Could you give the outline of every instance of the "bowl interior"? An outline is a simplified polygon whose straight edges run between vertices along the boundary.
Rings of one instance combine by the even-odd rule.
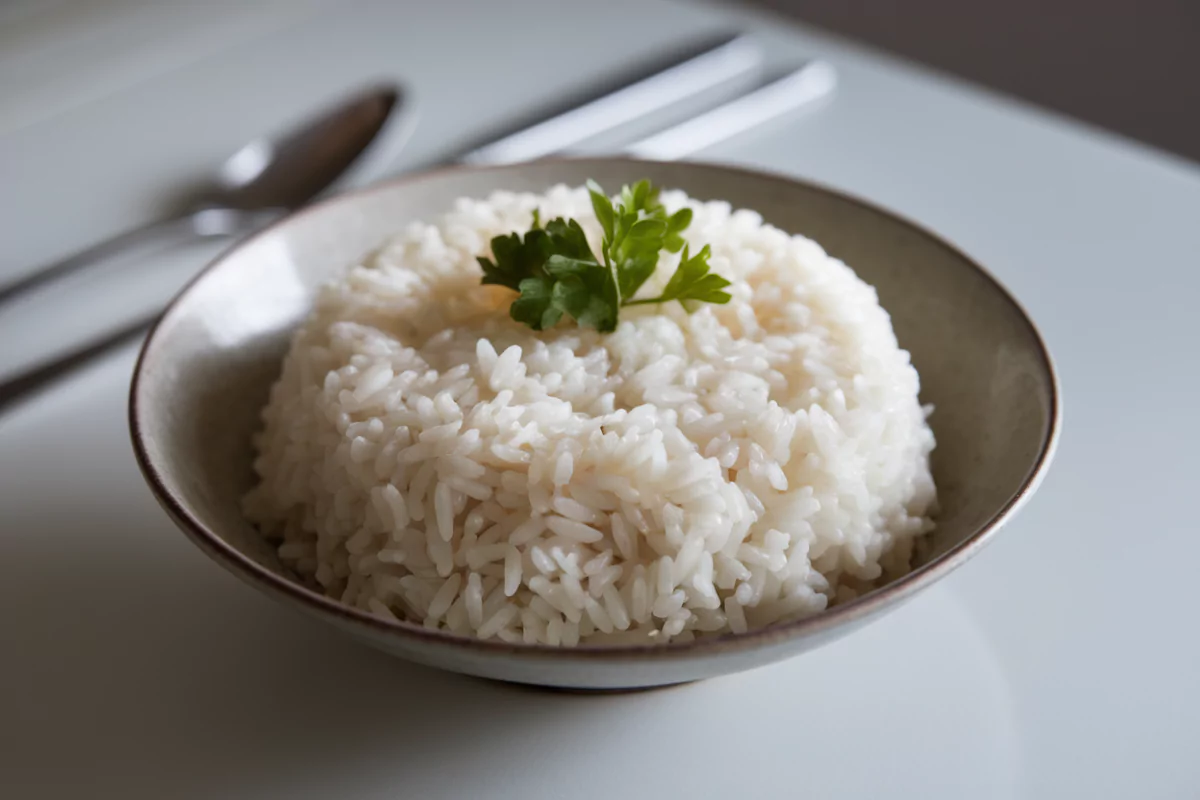
[[[776,177],[715,166],[604,160],[546,162],[485,170],[447,170],[335,199],[303,211],[226,254],[192,284],[168,311],[146,346],[134,392],[133,421],[146,463],[171,501],[202,528],[274,572],[286,574],[270,547],[240,514],[239,501],[252,482],[250,438],[293,329],[305,317],[314,287],[373,249],[411,220],[431,218],[461,196],[482,196],[495,189],[541,191],[558,182],[577,185],[591,176],[610,188],[645,176],[698,198],[727,200],[735,207],[753,208],[782,229],[812,237],[873,285],[891,315],[901,345],[910,351],[922,381],[922,401],[936,406],[931,422],[938,442],[932,461],[941,505],[937,530],[918,559],[926,566],[976,541],[978,532],[1023,493],[1047,453],[1055,424],[1056,402],[1052,369],[1035,329],[1008,295],[965,256],[927,233],[887,213],[824,189]]]

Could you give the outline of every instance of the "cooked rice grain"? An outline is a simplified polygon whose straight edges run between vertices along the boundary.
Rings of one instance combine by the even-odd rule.
[[[694,251],[709,243],[714,271],[733,281],[729,305],[702,305],[690,316],[677,304],[625,309],[618,330],[608,335],[566,324],[539,334],[507,317],[510,290],[481,286],[475,256],[492,236],[528,228],[532,212],[579,219],[596,248],[600,234],[585,189],[558,186],[543,196],[497,192],[486,200],[462,200],[435,224],[412,223],[400,236],[321,290],[309,321],[296,333],[255,438],[259,484],[245,499],[246,512],[279,546],[279,558],[328,595],[384,618],[399,618],[467,635],[543,644],[663,642],[749,629],[817,613],[908,570],[915,538],[930,530],[935,493],[927,462],[934,440],[918,398],[919,378],[871,287],[809,240],[765,225],[756,213],[667,191],[661,197],[670,211],[687,204],[695,213],[687,237]],[[656,295],[679,261],[666,253],[642,294]]]

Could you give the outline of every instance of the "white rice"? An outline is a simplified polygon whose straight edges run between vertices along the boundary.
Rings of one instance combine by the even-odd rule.
[[[694,251],[709,243],[713,270],[731,281],[729,305],[702,305],[690,315],[677,303],[623,309],[618,330],[606,336],[567,322],[541,334],[508,319],[511,290],[481,286],[476,256],[486,253],[491,236],[528,229],[532,213],[578,218],[598,251],[599,232],[585,189],[558,186],[543,196],[498,192],[485,200],[462,200],[435,224],[415,223],[369,259],[322,288],[309,321],[297,332],[263,414],[265,429],[255,439],[260,484],[245,498],[248,517],[278,541],[281,560],[330,596],[384,618],[399,618],[464,635],[557,645],[680,641],[813,615],[907,571],[915,539],[930,530],[935,493],[927,462],[934,440],[918,398],[919,378],[871,287],[813,242],[764,224],[757,213],[664,191],[667,208],[693,207],[694,220],[686,235]],[[679,258],[666,253],[643,295],[652,297],[673,272]]]

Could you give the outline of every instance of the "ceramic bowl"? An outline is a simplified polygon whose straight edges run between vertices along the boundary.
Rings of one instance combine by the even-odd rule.
[[[401,179],[311,206],[233,248],[213,263],[174,301],[147,339],[134,375],[129,417],[137,459],[153,492],[176,524],[213,560],[263,592],[401,658],[463,673],[514,682],[584,689],[618,689],[673,684],[756,667],[812,649],[881,616],[974,556],[1031,495],[1051,460],[1059,424],[1058,388],[1050,357],[1034,326],[1014,299],[980,266],[941,239],[868,203],[797,180],[714,165],[610,159],[548,161],[497,168],[455,168]],[[655,646],[557,648],[476,640],[381,619],[311,591],[294,578],[239,509],[239,499],[253,483],[251,437],[293,331],[307,315],[313,289],[414,220],[432,218],[462,196],[481,197],[496,189],[541,191],[556,183],[581,185],[589,176],[610,187],[644,177],[702,199],[721,199],[759,211],[770,224],[815,239],[874,285],[922,379],[922,401],[937,406],[931,421],[938,443],[932,461],[940,499],[939,525],[911,573],[865,596],[807,619],[741,634]]]

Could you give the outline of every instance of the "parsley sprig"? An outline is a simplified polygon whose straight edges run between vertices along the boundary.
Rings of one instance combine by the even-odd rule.
[[[731,282],[710,271],[708,245],[692,256],[682,236],[692,220],[692,211],[686,207],[669,216],[658,198],[658,191],[647,179],[623,188],[615,205],[595,181],[587,182],[593,209],[604,233],[600,258],[595,257],[577,220],[558,218],[543,224],[535,211],[531,229],[522,236],[516,233],[492,238],[492,259],[480,256],[484,284],[502,285],[520,292],[510,308],[510,317],[537,330],[549,329],[568,315],[578,324],[609,333],[616,329],[620,307],[678,301],[690,312],[692,301],[726,304],[732,297],[724,290]],[[635,295],[656,270],[661,251],[682,252],[679,266],[658,297],[634,299]]]

